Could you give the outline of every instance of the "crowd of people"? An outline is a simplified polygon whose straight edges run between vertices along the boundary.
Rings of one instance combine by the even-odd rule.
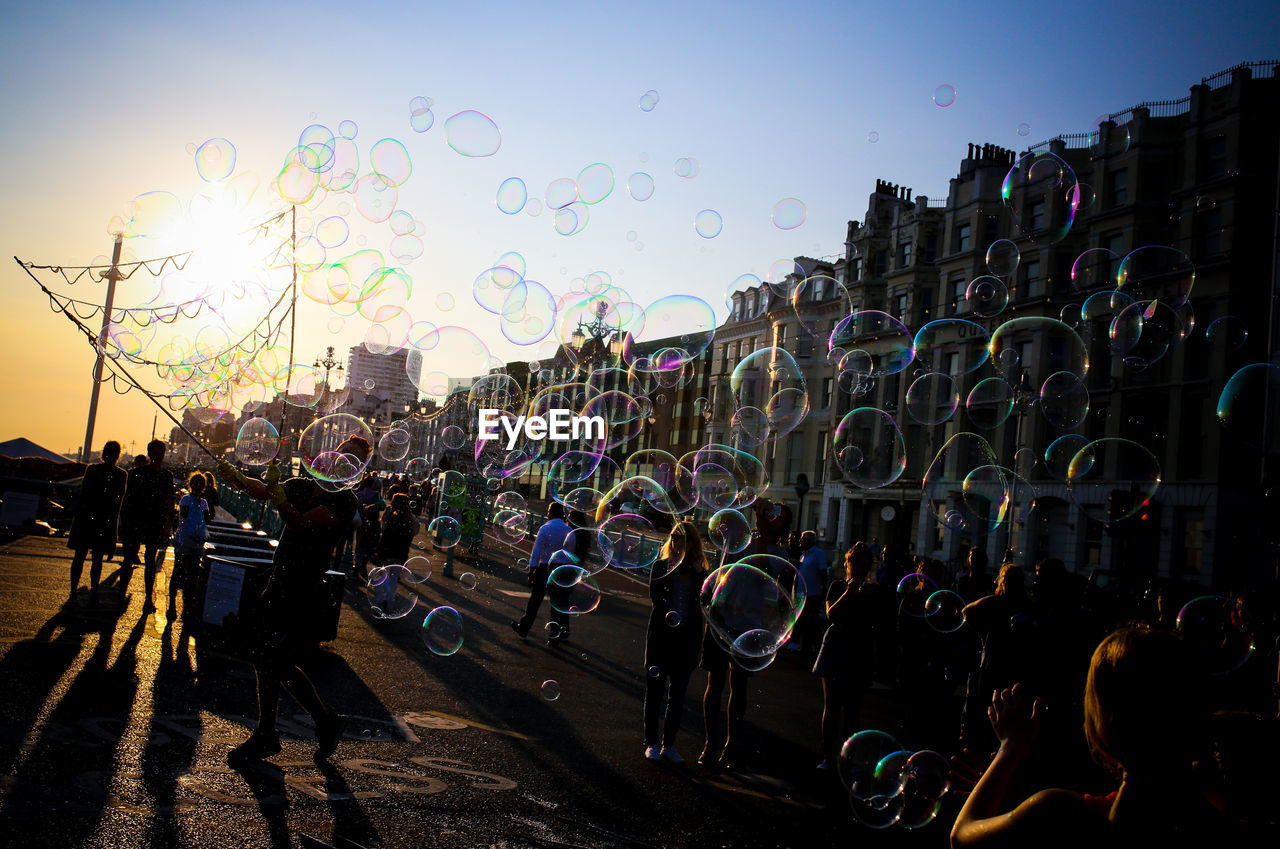
[[[956,753],[955,786],[972,785],[955,819],[952,840],[956,846],[982,846],[1038,837],[1075,845],[1082,840],[1130,840],[1144,828],[1167,844],[1188,845],[1230,826],[1275,820],[1275,797],[1244,810],[1239,799],[1259,797],[1245,749],[1258,737],[1275,742],[1277,609],[1274,597],[1252,592],[1235,597],[1229,623],[1262,649],[1227,668],[1215,667],[1215,648],[1184,639],[1176,627],[1179,609],[1199,588],[1164,581],[1130,597],[1108,592],[1073,574],[1056,558],[1043,559],[1030,576],[1010,562],[990,576],[986,551],[972,547],[961,572],[949,580],[935,560],[908,560],[877,540],[855,543],[832,569],[813,532],[792,534],[790,508],[763,498],[755,502],[752,540],[734,558],[765,555],[792,567],[779,581],[801,611],[780,650],[798,652],[822,689],[818,772],[837,775],[842,745],[863,723],[867,693],[878,685],[901,706],[895,731],[910,747]],[[274,505],[284,524],[257,623],[261,638],[254,656],[260,716],[257,729],[229,758],[237,765],[279,752],[276,714],[282,689],[291,693],[316,721],[319,757],[331,755],[341,734],[341,717],[326,706],[299,664],[321,639],[316,627],[323,574],[351,550],[356,576],[368,580],[369,568],[408,561],[433,485],[367,474],[356,488],[332,492],[306,477],[282,481],[274,463],[260,481],[220,462],[222,484]],[[702,707],[705,735],[698,763],[708,769],[734,769],[750,750],[744,726],[749,678],[765,665],[749,663],[708,623],[705,584],[713,571],[699,526],[682,519],[670,526],[650,573],[651,610],[644,646],[643,757],[682,764],[677,745],[688,689],[698,668],[707,671]],[[91,559],[90,603],[96,604],[102,564],[122,544],[119,578],[123,600],[134,566],[145,564],[145,609],[151,610],[154,579],[172,538],[176,556],[169,605],[198,558],[220,496],[212,474],[192,472],[179,499],[174,476],[164,466],[165,443],[154,440],[128,473],[118,467],[120,445],[110,441],[84,479],[70,532],[72,602],[76,599],[85,559]],[[533,542],[529,573],[531,591],[525,614],[510,627],[525,639],[536,621],[557,557],[580,563],[593,541],[588,518],[553,502]],[[548,643],[568,640],[570,617],[553,602]],[[954,610],[929,610],[940,588],[956,600]],[[357,437],[341,450],[366,457],[372,448]],[[1263,726],[1225,717],[1273,718]]]

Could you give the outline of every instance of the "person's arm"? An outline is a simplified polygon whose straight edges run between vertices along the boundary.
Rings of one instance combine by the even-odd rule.
[[[530,558],[530,566],[535,568],[545,564],[549,558],[549,554],[546,550],[549,546],[548,540],[554,531],[550,526],[550,522],[546,522],[539,530],[532,548]]]
[[[836,581],[829,587],[826,604],[826,612],[829,620],[840,613],[846,605],[851,604],[852,595],[856,593],[857,589],[852,582],[844,581]]]
[[[1039,700],[1031,700],[1023,684],[1015,684],[1013,689],[995,692],[987,714],[1001,745],[998,752],[974,787],[957,816],[951,832],[951,846],[955,849],[967,847],[1033,846],[1037,838],[1053,837],[1056,845],[1065,828],[1078,825],[1079,796],[1062,790],[1047,790],[1036,794],[1005,814],[999,813],[1014,773],[1030,749],[1038,730],[1041,708]]]

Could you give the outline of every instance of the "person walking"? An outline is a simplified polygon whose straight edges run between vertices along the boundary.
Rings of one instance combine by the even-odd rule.
[[[800,537],[799,573],[803,581],[804,606],[795,627],[795,633],[798,638],[795,642],[798,649],[810,656],[815,656],[823,629],[824,618],[823,601],[825,596],[828,566],[827,556],[818,544],[817,533],[806,530]]]
[[[217,469],[224,482],[260,500],[269,500],[276,508],[284,525],[273,560],[272,571],[257,617],[259,640],[253,661],[257,683],[259,724],[250,737],[228,755],[228,764],[238,768],[278,753],[281,749],[277,720],[282,687],[309,713],[315,723],[318,759],[326,759],[335,752],[343,728],[340,715],[327,707],[300,665],[314,654],[320,642],[328,601],[324,578],[329,555],[339,536],[347,531],[358,510],[358,503],[349,489],[331,493],[309,478],[297,477],[280,484],[280,466],[273,461],[261,481],[247,478],[224,461]],[[372,447],[359,436],[345,440],[337,450],[366,462]]]
[[[877,589],[869,580],[874,564],[874,554],[865,543],[859,542],[846,554],[844,578],[833,581],[826,596],[826,609],[829,622],[812,672],[822,679],[823,703],[821,730],[823,751],[819,769],[833,769],[842,743],[858,725],[863,698],[873,679],[875,654],[874,649],[876,630],[879,623]]]
[[[192,580],[201,557],[208,534],[208,525],[212,520],[212,511],[205,497],[207,484],[206,476],[198,470],[190,475],[188,481],[188,493],[182,497],[179,503],[179,520],[175,543],[175,563],[169,586],[169,603],[167,613],[168,620],[175,618],[177,591],[184,588],[184,605],[189,597],[184,585]]]
[[[675,747],[690,677],[698,663],[698,649],[702,640],[702,609],[698,602],[698,594],[707,575],[707,560],[696,525],[687,519],[676,524],[653,565],[649,587],[649,597],[653,602],[644,644],[645,691],[644,698],[644,756],[652,761],[663,760],[676,764],[685,763]],[[664,696],[666,701],[665,720],[663,708]]]
[[[124,605],[134,568],[139,562],[139,550],[143,549],[145,601],[143,615],[154,611],[153,589],[156,572],[162,566],[171,531],[170,527],[174,504],[174,476],[164,465],[166,444],[157,438],[147,444],[147,463],[136,467],[128,473],[127,487],[120,514],[120,531],[122,554],[119,582],[120,604]]]
[[[538,531],[530,556],[530,595],[524,616],[519,620],[510,621],[510,627],[523,639],[527,636],[535,621],[546,592],[552,555],[562,549],[571,529],[565,520],[566,512],[564,505],[553,501],[547,508],[547,520]],[[561,635],[561,630],[568,630],[568,615],[552,609],[551,618],[556,627],[548,640],[548,645],[555,645],[565,639]]]
[[[89,466],[86,470],[76,503],[74,519],[68,536],[67,546],[73,553],[70,570],[70,592],[67,604],[75,602],[86,556],[91,552],[90,593],[89,604],[96,605],[103,561],[114,558],[120,509],[127,487],[127,473],[116,465],[121,453],[121,444],[111,439],[102,449],[100,462]]]

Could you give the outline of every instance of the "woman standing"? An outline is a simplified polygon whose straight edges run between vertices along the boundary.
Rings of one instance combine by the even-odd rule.
[[[652,761],[663,759],[675,764],[683,763],[683,759],[675,749],[674,744],[683,712],[686,692],[693,669],[697,665],[703,630],[703,619],[698,595],[708,570],[701,540],[693,523],[686,520],[676,524],[661,551],[659,559],[653,566],[650,590],[653,606],[647,631],[645,652],[646,688],[644,709],[645,757]],[[665,722],[659,735],[665,694]]]

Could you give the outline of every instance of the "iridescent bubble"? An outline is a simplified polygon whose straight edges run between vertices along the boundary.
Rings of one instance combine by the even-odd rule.
[[[514,215],[523,210],[528,199],[527,189],[523,180],[518,177],[509,177],[500,184],[496,198],[496,203],[499,210],[508,215]]]
[[[971,470],[964,478],[961,489],[964,522],[967,529],[984,535],[993,531],[1015,516],[1016,512],[1017,481],[1011,470],[999,465],[981,465]]]
[[[453,548],[461,540],[461,526],[457,518],[443,514],[433,519],[428,526],[427,532],[434,540],[435,545],[443,549]]]
[[[402,584],[407,587],[413,583],[412,574],[402,564],[390,564],[370,569],[366,583],[365,590],[372,614],[377,619],[401,619],[408,615],[416,606],[419,597],[417,593],[411,590],[401,593],[400,588]]]
[[[906,469],[906,451],[904,439],[893,417],[884,411],[869,407],[859,407],[846,414],[831,437],[833,454],[849,482],[864,489],[880,488],[896,481]]]
[[[1160,300],[1174,306],[1184,304],[1191,294],[1195,280],[1195,268],[1189,257],[1183,252],[1175,248],[1162,245],[1150,245],[1135,249],[1121,261],[1117,274],[1116,290],[1138,302]]]
[[[1030,125],[1024,122],[1025,123],[1020,123],[1017,127],[1017,134],[1024,137],[1029,135],[1030,131]]]
[[[614,173],[608,165],[601,163],[595,163],[584,168],[577,177],[578,195],[583,202],[589,204],[599,203],[612,193],[615,183]]]
[[[708,523],[708,534],[717,548],[731,554],[741,551],[750,543],[751,535],[750,523],[739,510],[722,509],[713,514]]]
[[[697,159],[687,157],[683,157],[676,160],[673,170],[676,175],[683,178],[691,179],[697,176],[700,172],[700,164]]]
[[[418,555],[410,558],[404,563],[405,568],[410,572],[413,583],[418,584],[426,583],[430,578],[432,573],[431,562],[427,557]]]
[[[664,622],[668,628],[678,628],[683,621],[679,612],[675,610],[670,610],[664,617]]]
[[[1068,494],[1086,515],[1108,525],[1130,518],[1143,512],[1154,496],[1161,482],[1160,464],[1153,453],[1145,447],[1133,441],[1119,438],[1105,438],[1088,443],[1071,459],[1067,475]]]
[[[587,569],[575,564],[557,565],[552,569],[547,582],[547,598],[553,610],[572,615],[581,615],[589,613],[598,608],[601,598],[601,594],[598,585]]]
[[[1183,326],[1178,314],[1171,306],[1161,301],[1138,301],[1127,306],[1116,315],[1108,329],[1108,341],[1110,349],[1128,366],[1142,368],[1152,365],[1170,352],[1183,338]]]
[[[378,454],[384,461],[393,462],[403,459],[409,453],[410,445],[410,435],[408,431],[402,428],[392,428],[378,440]]]
[[[662,369],[678,368],[700,356],[713,341],[717,324],[714,311],[705,301],[690,295],[671,295],[653,302],[644,309],[643,328],[625,333],[622,350],[623,362],[632,367],[642,360],[653,361],[653,357],[662,349],[675,353],[662,361]],[[679,348],[673,348],[671,339],[678,336]]]
[[[435,118],[432,109],[434,102],[432,98],[423,96],[418,96],[411,99],[409,106],[411,128],[416,132],[420,133],[425,132],[433,126]]]
[[[1099,287],[1114,288],[1121,257],[1108,249],[1102,248],[1092,248],[1081,252],[1073,262],[1070,274],[1071,287],[1076,291],[1088,291]]]
[[[1055,479],[1066,481],[1071,461],[1089,441],[1086,436],[1079,434],[1066,434],[1049,443],[1044,453],[1044,462],[1047,473]]]
[[[704,239],[711,239],[719,235],[722,230],[723,224],[722,218],[719,213],[711,209],[704,209],[697,213],[694,220],[695,231]]]
[[[425,618],[422,625],[422,638],[425,645],[432,654],[443,657],[451,656],[460,650],[464,641],[464,633],[462,617],[454,607],[441,606],[432,610]]]
[[[1015,163],[1006,176],[1002,185],[1002,199],[1011,216],[1015,229],[1042,247],[1060,242],[1070,230],[1074,222],[1079,203],[1079,187],[1075,173],[1066,162],[1054,154],[1045,152],[1023,154]]]
[[[466,432],[460,427],[456,425],[450,425],[441,430],[441,441],[446,449],[455,450],[461,448],[466,439]]]
[[[1004,423],[1013,410],[1014,395],[1012,387],[1002,378],[994,377],[979,381],[971,391],[966,400],[966,410],[970,423],[979,428],[989,430],[993,429]]]
[[[459,577],[459,585],[465,590],[471,591],[477,588],[478,580],[475,574],[470,572],[463,572]]]
[[[1056,319],[1044,317],[1027,317],[1008,320],[1000,325],[991,336],[990,350],[997,369],[1012,383],[1017,383],[1023,373],[1031,387],[1041,386],[1054,373],[1067,371],[1083,379],[1089,367],[1087,347],[1076,331]],[[1028,352],[1026,356],[1021,355],[1024,349]]]
[[[1089,323],[1105,321],[1108,327],[1117,315],[1125,308],[1135,302],[1132,298],[1122,293],[1113,291],[1103,291],[1090,296],[1085,300],[1080,309],[1082,320]]]
[[[924,476],[922,488],[932,514],[937,522],[949,530],[986,534],[990,529],[986,516],[971,515],[964,500],[958,500],[956,494],[962,491],[964,481],[977,469],[997,465],[996,457],[989,443],[977,434],[961,432],[947,440],[932,461]]]
[[[924,612],[926,621],[933,629],[943,633],[953,633],[959,630],[964,624],[963,610],[966,604],[963,598],[953,591],[945,590],[938,590],[927,597]]]
[[[554,225],[556,230],[560,235],[567,236],[575,235],[583,230],[589,222],[590,207],[580,202],[575,202],[555,211]]]
[[[936,105],[943,108],[948,107],[953,104],[956,98],[956,89],[952,86],[948,84],[941,84],[935,90],[933,96],[933,100]]]
[[[398,189],[388,184],[376,174],[369,174],[359,179],[354,188],[354,192],[357,211],[367,220],[373,223],[385,222],[395,212],[398,201]]]
[[[214,138],[206,141],[197,148],[194,155],[198,174],[204,181],[213,182],[224,180],[234,172],[236,157],[236,149],[231,142],[223,138]]]
[[[1003,280],[991,275],[983,275],[972,280],[966,289],[965,298],[970,310],[980,317],[993,317],[1002,313],[1008,304],[1009,298],[1008,288]]]
[[[431,328],[420,334],[411,334],[406,343],[409,353],[406,359],[406,371],[411,382],[428,399],[441,403],[452,393],[454,380],[488,374],[493,366],[492,358],[487,347],[474,333],[459,327]]]
[[[884,312],[868,310],[854,313],[842,319],[832,331],[828,344],[829,349],[844,348],[851,351],[855,349],[862,350],[864,355],[860,360],[859,373],[874,378],[901,372],[913,361],[915,353],[913,336],[902,322]]]
[[[915,421],[921,424],[930,426],[940,424],[950,419],[960,404],[960,392],[951,376],[939,373],[929,373],[921,376],[911,383],[906,395],[905,404],[908,415]]]
[[[660,99],[659,93],[654,90],[649,90],[642,95],[639,102],[639,107],[642,111],[651,112],[656,106]]]
[[[649,520],[634,513],[620,513],[606,519],[600,523],[599,537],[600,553],[608,563],[621,569],[639,569],[652,564],[657,558],[665,537],[657,531]]]
[[[487,116],[477,111],[467,110],[454,115],[445,121],[444,128],[445,140],[452,149],[463,156],[472,157],[486,157],[495,154],[501,146],[501,134],[496,124]]]
[[[579,185],[571,178],[559,178],[549,183],[544,195],[545,202],[548,209],[560,209],[568,206],[579,199]]]
[[[544,699],[548,701],[555,701],[561,696],[561,688],[558,682],[549,678],[543,682],[540,689],[541,694]]]
[[[1039,402],[1041,411],[1047,421],[1054,427],[1061,430],[1071,430],[1083,423],[1087,417],[1090,404],[1090,396],[1083,379],[1069,372],[1058,372],[1048,377],[1040,389]]]
[[[1000,277],[1009,278],[1016,272],[1020,262],[1020,253],[1015,243],[1006,239],[1000,239],[993,242],[988,248],[986,255],[986,262],[989,273]]]
[[[238,461],[246,465],[261,466],[266,465],[279,454],[280,440],[277,429],[268,419],[258,417],[250,419],[243,424],[238,433],[235,446],[235,454]]]
[[[790,230],[798,228],[806,221],[807,210],[803,202],[795,198],[784,198],[775,205],[772,214],[772,220],[775,227],[782,230]]]
[[[938,591],[936,583],[928,575],[918,572],[912,572],[901,578],[896,587],[897,604],[900,614],[917,618],[924,618],[927,614],[926,608],[928,599]]]
[[[1237,438],[1254,447],[1261,447],[1268,444],[1268,437],[1263,428],[1269,421],[1273,429],[1280,418],[1280,411],[1276,408],[1280,400],[1280,366],[1267,363],[1256,363],[1241,367],[1226,383],[1219,398],[1216,413],[1219,423]]]
[[[872,130],[867,135],[867,141],[870,143],[878,143],[880,136],[879,132]]]
[[[1176,619],[1176,629],[1182,636],[1185,643],[1197,654],[1208,671],[1219,675],[1234,671],[1244,665],[1255,650],[1255,639],[1246,628],[1240,608],[1232,598],[1214,595],[1205,595],[1193,599],[1181,608]]]
[[[628,179],[627,187],[629,193],[634,200],[643,202],[648,200],[653,196],[655,186],[653,178],[645,172],[634,172]]]
[[[384,138],[375,143],[370,150],[370,164],[372,171],[380,177],[388,186],[397,187],[406,182],[412,172],[412,163],[409,155],[403,144],[394,138]]]
[[[886,732],[870,729],[866,729],[853,734],[842,746],[837,763],[837,769],[840,779],[855,800],[867,800],[877,796],[896,795],[901,791],[901,784],[886,786],[884,782],[889,776],[884,772],[876,772],[886,757],[904,751],[900,743]]]
[[[358,133],[358,127],[357,123],[351,120],[343,120],[339,125],[339,136],[344,139],[351,140],[355,139]]]
[[[919,329],[913,341],[916,361],[931,371],[956,376],[973,372],[985,364],[989,359],[990,334],[981,325],[958,318],[944,318],[929,322]]]
[[[372,450],[364,458],[354,451],[343,450],[349,439],[356,438],[363,439],[365,445],[371,448],[374,442],[370,427],[358,417],[343,413],[336,413],[315,420],[299,435],[297,449],[306,472],[321,483],[354,484],[367,468],[372,458]]]
[[[1205,331],[1206,341],[1212,345],[1221,345],[1228,351],[1234,351],[1242,348],[1249,336],[1246,324],[1243,319],[1233,316],[1223,316],[1209,323]]]
[[[776,579],[761,569],[742,563],[717,568],[706,579],[701,590],[700,601],[709,631],[717,641],[736,660],[771,658],[775,649],[788,642],[799,613],[791,595],[781,587]]]

